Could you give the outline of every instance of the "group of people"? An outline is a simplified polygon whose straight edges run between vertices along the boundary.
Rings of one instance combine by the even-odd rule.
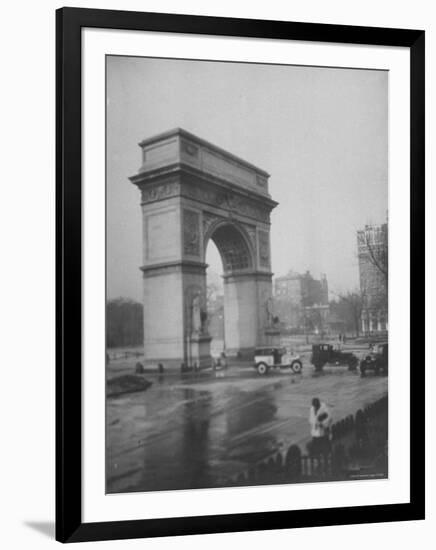
[[[311,432],[312,439],[308,447],[310,454],[315,455],[326,454],[330,451],[331,433],[332,416],[330,411],[326,404],[317,397],[313,398],[309,414],[309,421],[311,428]]]

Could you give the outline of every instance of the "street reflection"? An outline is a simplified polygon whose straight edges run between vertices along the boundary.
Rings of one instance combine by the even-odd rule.
[[[109,400],[107,404],[107,492],[155,491],[226,486],[226,480],[293,443],[303,446],[309,437],[308,410],[312,398],[318,395],[329,404],[335,419],[355,410],[368,399],[372,400],[386,391],[387,379],[376,377],[361,378],[347,372],[318,373],[313,377],[313,371],[299,376],[277,375],[261,378],[255,373],[240,372],[237,378],[230,368],[225,377],[216,378],[215,374],[174,378],[157,376],[149,390]]]
[[[227,431],[227,435],[231,437],[254,428],[258,428],[263,423],[272,419],[277,411],[277,408],[274,403],[272,395],[269,392],[264,391],[253,394],[239,392],[231,397],[229,401],[229,406],[226,412]]]

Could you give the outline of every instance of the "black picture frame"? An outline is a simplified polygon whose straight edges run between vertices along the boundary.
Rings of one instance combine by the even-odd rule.
[[[136,538],[348,524],[384,522],[424,519],[424,469],[425,432],[424,417],[424,276],[424,202],[425,76],[424,72],[425,32],[420,30],[380,28],[195,16],[70,8],[61,8],[56,14],[56,104],[57,254],[56,295],[57,299],[56,444],[56,539],[65,542]],[[82,272],[81,103],[81,31],[83,27],[245,37],[405,47],[410,49],[410,113],[411,269],[411,351],[410,364],[417,365],[410,371],[410,451],[410,503],[396,504],[256,513],[89,523],[82,523],[82,405],[81,401],[82,381],[80,366],[82,361]]]

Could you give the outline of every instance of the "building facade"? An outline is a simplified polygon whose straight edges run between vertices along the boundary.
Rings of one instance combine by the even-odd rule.
[[[364,334],[381,333],[388,331],[388,228],[386,223],[379,225],[366,225],[364,229],[357,231],[357,239],[360,283],[360,287],[363,298],[363,306],[361,318],[361,329]]]
[[[317,280],[307,271],[303,274],[298,273],[290,270],[287,275],[276,278],[274,284],[275,312],[282,324],[289,328],[298,330],[307,331],[322,332],[325,326],[329,311],[328,292],[328,285],[326,276],[322,274],[321,279]]]

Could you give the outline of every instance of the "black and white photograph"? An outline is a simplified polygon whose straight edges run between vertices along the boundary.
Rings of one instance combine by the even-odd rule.
[[[2,244],[2,522],[0,546],[8,550],[48,550],[60,544],[104,542],[104,549],[214,550],[231,549],[365,550],[391,547],[396,550],[431,547],[436,535],[435,434],[436,401],[431,393],[436,379],[434,252],[436,194],[431,184],[434,156],[427,152],[436,112],[431,106],[435,19],[429,2],[280,1],[120,0],[33,3],[26,0],[3,8],[2,49]]]
[[[389,71],[383,70],[106,55],[106,494],[307,483],[370,481],[389,478],[388,399],[389,375],[388,245],[389,227],[388,167]]]

